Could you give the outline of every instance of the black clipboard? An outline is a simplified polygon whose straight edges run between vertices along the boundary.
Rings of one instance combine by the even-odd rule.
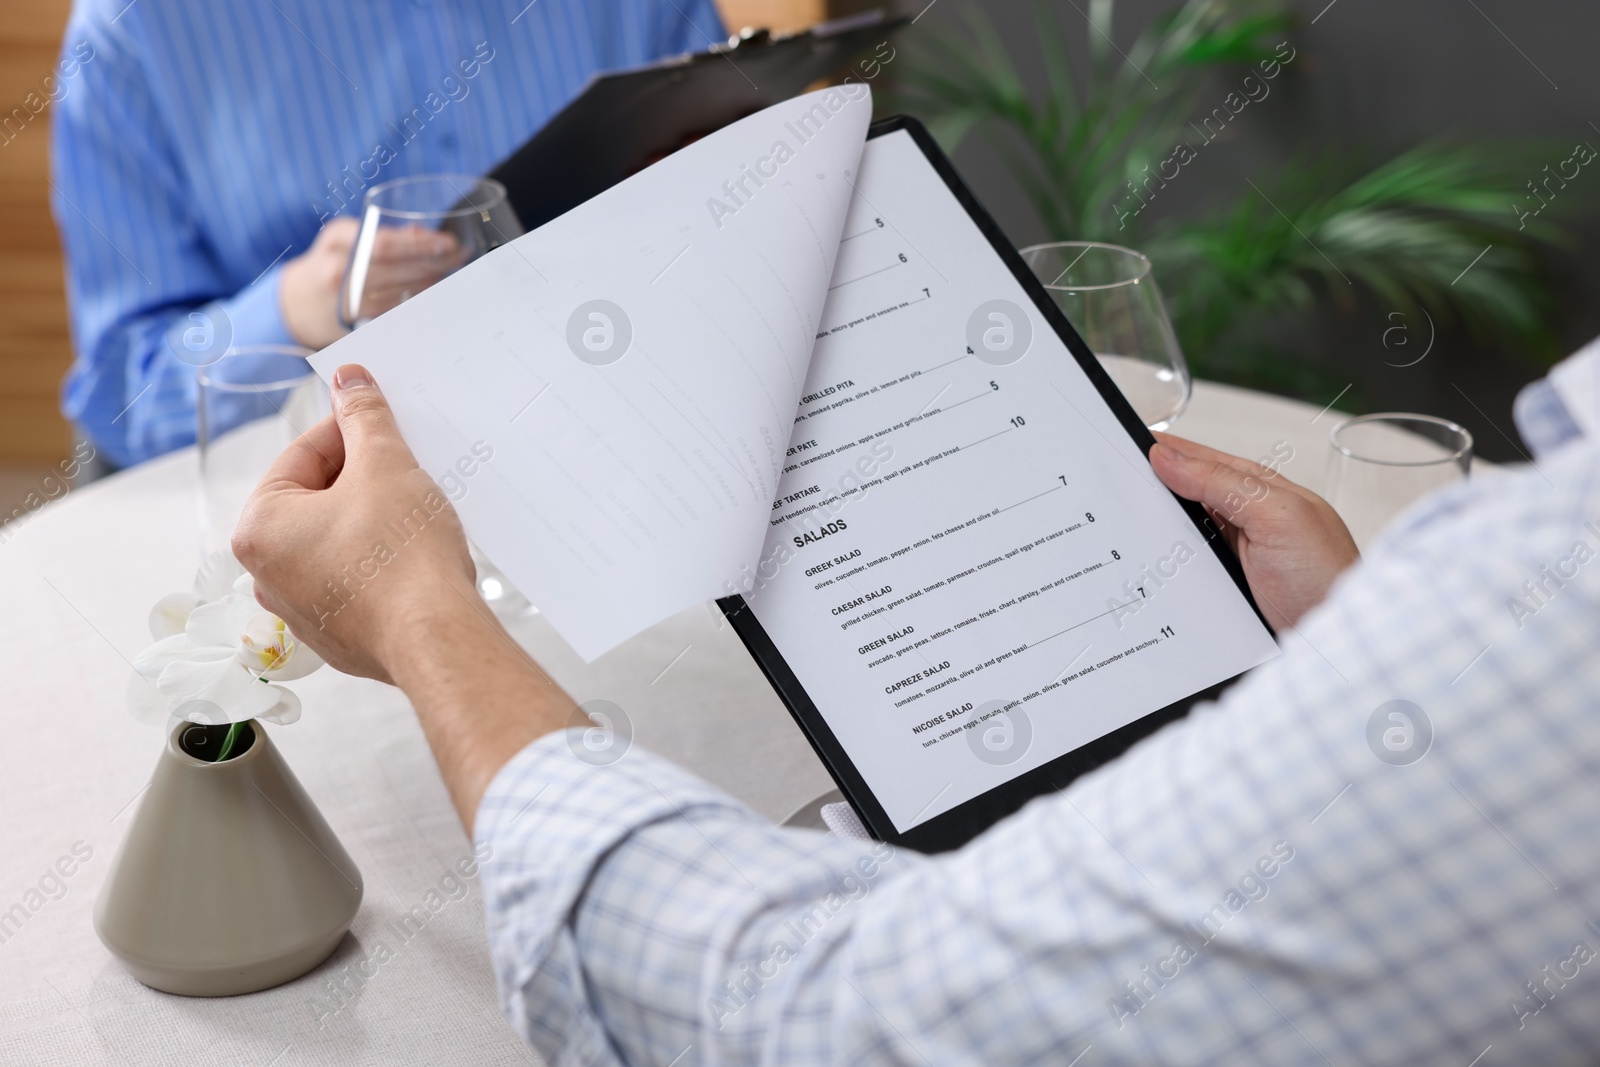
[[[701,52],[668,58],[645,66],[595,75],[575,99],[487,176],[502,183],[524,229],[530,231],[584,202],[687,143],[768,106],[788,99],[849,64],[864,67],[854,71],[857,81],[869,80],[894,54],[880,55],[890,35],[909,20],[874,11],[819,24],[804,32],[775,37],[761,29]]]
[[[1077,777],[1121,755],[1136,742],[1185,715],[1193,705],[1213,698],[1238,678],[1227,679],[1102,736],[905,831],[897,829],[804,688],[741,595],[718,598],[721,609],[830,772],[845,797],[868,830],[881,841],[931,854],[960,847],[1037,796],[1060,790]],[[902,115],[873,124],[868,139],[899,131],[908,133],[1029,296],[1042,318],[1054,329],[1125,430],[1147,455],[1156,442],[1139,417],[996,223],[961,180],[953,166],[920,122]],[[1175,496],[1263,626],[1272,632],[1250,592],[1240,562],[1201,505]]]

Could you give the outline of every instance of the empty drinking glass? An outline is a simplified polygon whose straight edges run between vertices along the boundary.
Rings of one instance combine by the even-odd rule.
[[[1378,413],[1349,419],[1333,427],[1326,483],[1327,498],[1345,521],[1359,547],[1365,548],[1378,531],[1407,506],[1428,493],[1469,476],[1473,444],[1472,434],[1454,422],[1427,415],[1403,413]]]
[[[518,238],[524,231],[500,182],[456,174],[429,174],[402,178],[376,185],[367,191],[360,225],[340,295],[339,314],[346,327],[355,329],[491,251]],[[475,546],[468,544],[477,570],[478,592],[497,615],[509,619],[534,613],[536,609]]]
[[[1059,242],[1025,247],[1020,253],[1142,420],[1151,430],[1166,430],[1186,408],[1193,388],[1190,374],[1151,271],[1150,259],[1135,250],[1096,242]]]
[[[283,449],[332,410],[326,386],[307,362],[310,351],[290,344],[230,347],[218,360],[197,369],[196,437],[199,468],[200,550],[203,556],[228,549],[232,533],[248,497]]]
[[[366,192],[361,224],[353,247],[340,298],[339,313],[346,326],[354,329],[411,297],[474,260],[522,235],[523,229],[509,203],[504,186],[496,181],[452,174],[410,176],[374,186]]]

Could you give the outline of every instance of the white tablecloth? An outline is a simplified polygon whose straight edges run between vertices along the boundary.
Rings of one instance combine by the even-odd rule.
[[[188,588],[197,559],[194,455],[186,451],[74,492],[0,534],[0,1063],[231,1064],[254,1065],[536,1062],[500,1017],[486,952],[478,885],[443,907],[413,941],[398,943],[390,923],[426,897],[470,850],[405,698],[386,686],[322,671],[296,685],[306,707],[302,721],[271,734],[365,876],[366,896],[348,938],[330,961],[302,979],[263,993],[223,1000],[190,999],[154,992],[133,981],[100,945],[91,926],[91,906],[164,739],[127,717],[121,704],[132,657],[148,643],[146,612],[161,595]],[[539,617],[516,624],[515,635],[577,700],[610,699],[632,719],[636,742],[679,762],[776,819],[832,786],[832,782],[729,628],[707,605],[676,616],[585,666]],[[1251,459],[1268,454],[1282,440],[1295,449],[1285,474],[1320,489],[1335,411],[1201,382],[1175,431]],[[379,939],[387,939],[395,957],[361,980],[354,966],[373,954]],[[70,878],[48,873],[75,848],[89,859],[61,864]]]

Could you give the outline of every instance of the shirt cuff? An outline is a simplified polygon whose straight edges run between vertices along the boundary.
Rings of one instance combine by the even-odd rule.
[[[496,774],[479,806],[475,826],[476,841],[485,853],[483,885],[490,952],[506,1017],[525,1039],[555,1064],[602,1062],[610,1052],[609,1042],[588,999],[571,922],[595,873],[608,856],[640,828],[664,820],[689,817],[697,811],[765,823],[761,817],[731,797],[653,754],[633,747],[602,766],[583,743],[584,731],[574,728],[533,741]]]
[[[1549,378],[1542,378],[1528,384],[1517,394],[1513,406],[1513,420],[1521,436],[1536,457],[1545,458],[1566,444],[1581,437],[1583,432]]]
[[[253,283],[229,299],[219,302],[220,307],[229,320],[232,345],[299,345],[288,329],[283,319],[279,297],[279,292],[283,263],[279,262]]]

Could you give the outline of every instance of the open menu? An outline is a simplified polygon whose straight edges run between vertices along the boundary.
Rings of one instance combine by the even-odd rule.
[[[313,357],[323,375],[350,361],[373,369],[415,454],[455,504],[470,537],[587,660],[670,614],[715,597],[742,596],[786,676],[797,680],[896,831],[928,821],[1023,773],[1256,665],[1277,652],[1271,635],[1194,518],[1154,477],[1140,443],[1077,358],[912,135],[903,128],[869,138],[870,92],[861,86],[825,89],[772,107],[710,135],[465,268]]]
[[[1142,451],[1031,300],[908,132],[899,129],[868,141],[760,561],[745,578],[744,599],[895,826],[903,832],[1044,763],[1276,655],[1274,641],[1190,517],[1155,477]]]

